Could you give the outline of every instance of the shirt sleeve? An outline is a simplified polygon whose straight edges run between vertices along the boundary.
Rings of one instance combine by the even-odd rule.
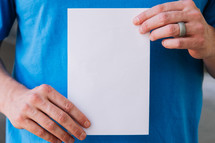
[[[1,41],[6,37],[7,37],[10,31],[16,17],[16,13],[14,0],[0,0],[0,41]]]
[[[209,25],[213,26],[214,28],[215,26],[215,0],[208,0],[208,2],[203,12],[203,14],[205,18]]]

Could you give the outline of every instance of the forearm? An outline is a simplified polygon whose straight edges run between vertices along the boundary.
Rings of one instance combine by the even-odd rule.
[[[212,58],[203,60],[206,68],[210,75],[214,78],[215,78],[215,57]]]
[[[5,106],[4,104],[9,95],[13,93],[14,92],[19,92],[19,90],[21,90],[25,88],[25,87],[13,79],[10,75],[6,70],[0,57],[0,112],[4,113],[3,108]],[[0,45],[1,47],[1,43],[0,41]]]
[[[205,66],[210,75],[215,78],[215,28],[211,26],[209,26],[209,30],[208,30],[209,32],[207,33],[211,36],[209,36],[210,40],[208,40],[213,42],[209,42],[208,45],[210,47],[211,47],[209,52],[210,56],[207,58],[203,59]]]

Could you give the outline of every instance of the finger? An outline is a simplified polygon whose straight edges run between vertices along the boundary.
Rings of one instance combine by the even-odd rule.
[[[55,136],[48,132],[44,129],[38,125],[38,124],[33,121],[29,119],[26,119],[25,121],[24,128],[30,132],[43,139],[49,142],[54,143],[61,143],[61,141],[55,137]]]
[[[167,25],[163,27],[156,29],[155,30],[151,32],[150,36],[150,40],[153,41],[164,38],[171,37],[178,37],[180,33],[180,29],[178,24],[170,24],[168,25]],[[187,23],[185,25],[187,30],[186,33],[187,36],[191,35],[195,33],[196,32],[191,29],[193,28],[188,28],[186,27],[190,27],[191,24]]]
[[[39,105],[40,106],[36,107],[45,113],[50,117],[56,121],[70,132],[77,138],[80,140],[84,140],[86,138],[86,134],[84,130],[72,119],[69,115],[56,106],[50,102],[48,101],[44,101],[44,103]]]
[[[46,85],[42,85],[41,87],[40,85],[40,93],[42,90],[42,94],[44,94],[48,95],[48,99],[53,103],[59,107],[66,112],[75,120],[82,126],[86,128],[89,128],[91,124],[89,120],[75,105],[62,95],[53,88],[50,86]]]
[[[179,1],[175,1],[177,2],[170,2],[155,6],[149,9],[144,12],[143,12],[134,18],[133,22],[135,25],[139,25],[141,24],[148,19],[149,19],[160,13],[164,12],[173,11],[179,11],[183,10],[184,6],[183,2]]]
[[[185,12],[181,11],[173,11],[171,12],[167,12],[161,13],[149,19],[143,23],[140,27],[140,33],[144,34],[145,33],[149,32],[154,29],[164,26],[168,24],[172,24],[177,23],[182,21],[184,22],[188,22],[189,20],[189,18],[187,17]]]
[[[163,27],[156,29],[155,30],[151,32],[150,36],[150,40],[153,41],[164,38],[171,37],[175,37],[179,35],[180,31],[178,24],[170,24],[168,25],[167,25]]]
[[[66,98],[63,96],[58,92],[54,89],[51,91],[53,91],[51,95],[50,93],[48,97],[49,99],[49,100],[58,106],[65,111],[75,120],[82,126],[86,128],[89,128],[91,124],[89,120],[75,105]]]
[[[166,48],[171,49],[196,49],[198,47],[199,43],[196,39],[195,37],[188,37],[184,38],[178,38],[166,39],[162,41],[162,45]]]
[[[59,139],[65,142],[73,141],[74,143],[74,138],[71,136],[58,125],[46,115],[40,111],[32,107],[29,107],[29,109],[25,111],[27,112],[26,113],[27,117],[31,119],[40,125],[50,133],[52,134]]]

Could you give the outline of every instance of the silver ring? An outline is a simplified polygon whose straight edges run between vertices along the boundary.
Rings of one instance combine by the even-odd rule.
[[[180,30],[180,32],[179,37],[183,37],[186,36],[186,27],[184,22],[180,22],[178,23]]]

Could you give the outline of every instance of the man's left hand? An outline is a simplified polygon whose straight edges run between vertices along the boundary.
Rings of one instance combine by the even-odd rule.
[[[183,0],[185,1],[180,1],[165,3],[154,7],[140,14],[134,18],[133,23],[136,25],[140,25],[140,33],[143,34],[152,31],[150,35],[150,40],[153,41],[164,38],[168,38],[162,41],[162,45],[166,48],[171,49],[188,49],[191,56],[197,59],[205,59],[210,58],[215,56],[215,30],[212,26],[208,25],[201,12],[196,6],[192,0]],[[184,22],[186,27],[186,37],[179,37],[180,29],[178,23],[180,22]],[[175,37],[173,38],[169,38],[167,37]]]

